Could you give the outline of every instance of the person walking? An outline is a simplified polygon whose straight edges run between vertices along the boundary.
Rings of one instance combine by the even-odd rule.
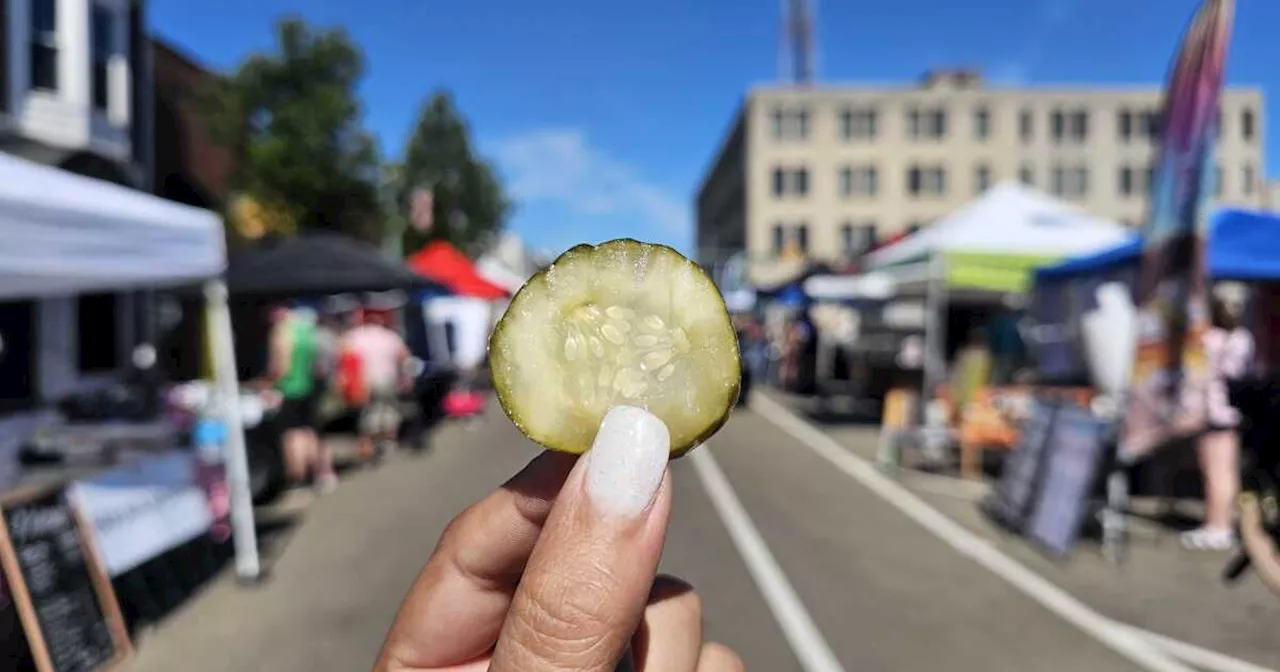
[[[317,374],[319,348],[315,314],[281,307],[274,310],[272,315],[273,327],[270,340],[269,383],[282,398],[276,420],[282,433],[282,446],[287,477],[293,487],[303,486],[309,475],[313,475],[316,487],[322,491],[329,491],[337,484],[331,459],[322,448],[316,425],[316,409],[319,393]]]
[[[1255,346],[1252,334],[1240,324],[1238,315],[1220,297],[1214,296],[1211,302],[1212,327],[1203,336],[1209,376],[1207,391],[1208,429],[1198,440],[1197,449],[1204,484],[1206,513],[1203,525],[1182,535],[1182,544],[1187,548],[1207,550],[1227,550],[1235,545],[1234,517],[1235,503],[1241,489],[1239,428],[1241,413],[1230,404],[1229,381],[1237,380],[1246,374],[1254,356]]]
[[[408,387],[406,369],[410,354],[404,339],[390,327],[389,313],[385,311],[365,310],[362,317],[362,323],[347,333],[343,339],[342,351],[357,359],[363,400],[359,423],[360,441],[360,456],[377,459],[385,454],[386,448],[397,441],[401,420],[398,395]]]

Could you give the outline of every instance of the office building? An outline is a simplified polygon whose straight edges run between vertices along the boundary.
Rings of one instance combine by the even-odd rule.
[[[957,209],[1000,180],[1019,180],[1101,216],[1136,226],[1145,216],[1150,167],[1160,122],[1161,87],[1043,86],[1016,88],[987,86],[975,71],[931,71],[916,85],[759,86],[748,93],[696,195],[697,251],[701,262],[713,267],[738,254],[745,255],[752,278],[759,281],[783,260],[801,257],[829,262],[852,257],[890,235],[924,226]],[[1222,97],[1220,134],[1213,171],[1214,203],[1263,208],[1270,201],[1265,162],[1264,96],[1260,88],[1229,88]]]

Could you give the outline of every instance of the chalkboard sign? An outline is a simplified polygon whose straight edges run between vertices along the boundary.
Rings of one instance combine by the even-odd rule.
[[[25,642],[26,652],[10,650],[16,645],[7,641],[3,647],[14,663],[29,659],[31,668],[40,672],[96,672],[113,668],[131,655],[131,648],[115,596],[97,553],[88,542],[82,518],[61,486],[17,493],[0,500],[0,556],[12,609],[17,612],[23,636],[5,638]]]
[[[986,511],[997,522],[1015,532],[1021,533],[1029,515],[1045,471],[1047,448],[1051,440],[1053,427],[1059,404],[1038,400],[1033,403],[1031,414],[1022,426],[1017,447],[1009,456],[1003,468],[1000,481],[986,507]]]
[[[1036,499],[1035,510],[1028,523],[1028,536],[1051,554],[1060,557],[1067,555],[1077,540],[1102,460],[1105,445],[1104,434],[1105,424],[1083,406],[1071,405],[1062,408],[1053,424],[1044,479]]]

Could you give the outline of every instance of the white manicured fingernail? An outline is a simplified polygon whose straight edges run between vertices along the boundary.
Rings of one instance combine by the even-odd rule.
[[[663,421],[644,409],[628,406],[619,406],[610,410],[604,418],[587,458],[586,491],[596,508],[603,514],[633,519],[647,508],[661,484],[669,457],[670,441],[669,430]]]

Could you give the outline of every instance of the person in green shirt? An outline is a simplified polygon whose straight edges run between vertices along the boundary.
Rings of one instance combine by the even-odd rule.
[[[303,485],[310,471],[314,471],[316,486],[325,492],[337,485],[331,459],[325,459],[317,429],[317,404],[322,390],[319,379],[320,361],[320,346],[314,313],[277,307],[272,313],[273,325],[270,342],[269,378],[271,385],[282,399],[276,420],[282,432],[282,446],[287,475],[294,486]]]

